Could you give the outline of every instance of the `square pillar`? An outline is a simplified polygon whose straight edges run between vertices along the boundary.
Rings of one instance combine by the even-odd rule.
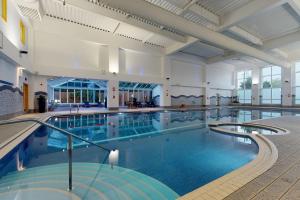
[[[209,84],[207,84],[204,89],[204,102],[203,102],[205,106],[209,106],[210,104],[210,92],[211,94]]]
[[[164,81],[163,85],[161,85],[159,86],[160,92],[160,106],[163,107],[167,107],[171,106],[171,102],[170,89],[169,83],[166,79],[166,81]]]
[[[261,84],[259,80],[260,80],[260,73],[261,69],[260,68],[256,68],[252,70],[252,105],[260,105],[260,84]]]
[[[292,71],[291,67],[283,67],[282,70],[282,90],[281,88],[282,94],[282,106],[292,106],[293,101],[292,94],[292,86],[291,81]]]
[[[161,62],[161,77],[163,80],[163,84],[159,86],[160,94],[160,106],[163,107],[167,107],[171,106],[170,80],[171,72],[171,61],[169,56],[163,56]]]
[[[107,108],[110,109],[118,109],[119,107],[119,81],[117,80],[109,80],[107,84]]]

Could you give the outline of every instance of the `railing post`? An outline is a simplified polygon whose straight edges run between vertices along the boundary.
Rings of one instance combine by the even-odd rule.
[[[70,135],[68,135],[68,147],[67,145],[68,151],[68,163],[69,161],[68,165],[69,181],[69,191],[72,191],[72,136]]]

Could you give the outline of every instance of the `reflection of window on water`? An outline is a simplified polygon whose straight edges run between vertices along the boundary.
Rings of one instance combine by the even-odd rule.
[[[236,141],[242,143],[247,144],[252,144],[252,143],[251,139],[247,138],[239,137],[235,138],[238,140]]]
[[[281,104],[281,67],[275,66],[271,66],[262,69],[261,80],[262,85],[261,86],[262,104]]]
[[[276,117],[280,117],[281,115],[281,113],[279,112],[261,112],[261,117],[262,119],[266,119]]]
[[[238,122],[244,122],[251,121],[252,119],[252,113],[253,112],[249,111],[240,110],[238,113]]]

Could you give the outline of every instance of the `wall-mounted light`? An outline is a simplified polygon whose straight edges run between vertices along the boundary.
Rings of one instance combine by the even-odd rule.
[[[25,70],[27,68],[22,67],[18,67],[19,70]]]

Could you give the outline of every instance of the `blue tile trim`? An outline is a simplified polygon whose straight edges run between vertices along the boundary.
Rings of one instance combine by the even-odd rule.
[[[192,98],[190,97],[197,98],[201,98],[205,96],[202,95],[198,96],[192,95],[186,96],[188,95],[180,95],[178,96],[171,96],[171,98],[175,98],[175,99],[183,97],[188,98]]]
[[[0,92],[4,90],[10,90],[12,92],[17,92],[22,96],[23,96],[23,92],[18,88],[15,88],[9,85],[2,85],[4,86],[0,86]]]
[[[7,85],[13,86],[13,83],[8,82],[3,80],[0,80],[0,83]]]

